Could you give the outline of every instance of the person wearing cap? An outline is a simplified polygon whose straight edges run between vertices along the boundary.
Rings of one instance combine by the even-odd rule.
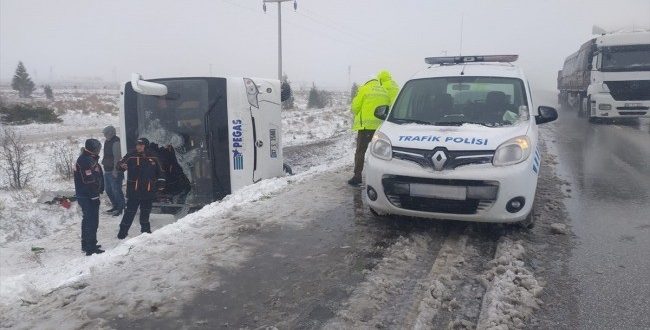
[[[125,200],[122,188],[124,178],[124,174],[119,169],[117,165],[118,161],[122,158],[121,154],[120,139],[116,135],[116,129],[112,126],[108,126],[104,128],[103,132],[105,139],[103,151],[103,157],[101,162],[103,167],[104,173],[105,190],[113,208],[106,211],[106,213],[116,217],[122,214],[125,207]]]
[[[102,168],[99,164],[99,153],[101,149],[101,142],[95,139],[87,139],[81,153],[75,164],[74,175],[75,190],[77,201],[82,210],[81,235],[81,244],[82,250],[88,256],[105,252],[97,244],[97,233],[99,218],[100,196],[104,190],[104,181]]]
[[[374,113],[376,108],[383,105],[390,105],[391,101],[386,89],[382,87],[377,77],[370,77],[372,78],[359,88],[358,92],[352,101],[351,110],[354,116],[353,130],[357,132],[354,171],[354,176],[347,183],[354,186],[360,185],[362,181],[362,173],[365,154],[367,148],[377,128],[381,125],[382,121],[375,117]]]
[[[381,70],[378,74],[378,78],[380,83],[384,88],[387,92],[390,99],[391,105],[395,101],[400,89],[396,82],[392,78],[392,76],[389,71],[385,70]]]
[[[149,150],[149,140],[145,138],[139,138],[136,143],[136,150],[124,156],[118,163],[120,171],[127,171],[127,196],[126,209],[121,221],[118,235],[118,239],[124,239],[128,234],[130,227],[139,208],[140,212],[139,220],[142,233],[151,233],[149,218],[152,207],[152,203],[156,196],[157,191],[164,188],[165,178],[161,164],[157,156]]]

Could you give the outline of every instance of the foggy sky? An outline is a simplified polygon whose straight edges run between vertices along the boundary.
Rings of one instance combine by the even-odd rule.
[[[298,11],[294,13],[291,2],[283,4],[283,36],[284,70],[292,81],[304,86],[314,83],[325,88],[347,88],[349,65],[353,81],[361,82],[380,69],[389,69],[400,84],[425,67],[423,60],[425,56],[457,55],[460,50],[461,19],[464,23],[462,54],[520,53],[520,61],[533,87],[554,89],[557,71],[565,58],[591,37],[592,24],[608,27],[650,26],[650,0],[591,1],[567,0],[543,1],[509,0],[424,1],[406,0],[298,0]],[[8,83],[19,60],[23,61],[37,84],[53,81],[99,78],[108,82],[128,80],[131,72],[138,72],[149,78],[177,75],[186,76],[207,76],[211,70],[214,76],[244,76],[277,77],[277,7],[270,3],[266,14],[262,12],[261,0],[129,0],[94,1],[82,0],[0,0],[0,81]]]

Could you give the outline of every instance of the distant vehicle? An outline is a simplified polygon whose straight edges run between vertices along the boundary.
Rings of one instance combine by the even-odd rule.
[[[522,71],[511,63],[518,59],[517,55],[490,56],[435,57],[425,59],[431,67],[421,72],[405,84],[391,109],[386,106],[378,107],[375,115],[385,121],[375,134],[366,155],[365,172],[366,200],[372,212],[378,215],[392,214],[428,218],[483,222],[520,223],[530,226],[533,220],[533,204],[541,162],[537,125],[557,119],[556,109],[542,106],[534,111],[530,88]]]
[[[559,104],[575,106],[592,121],[602,118],[650,117],[650,31],[636,32],[604,34],[590,40],[581,46],[579,50],[571,55],[566,59],[562,70],[558,72],[557,86],[559,91],[558,98]]]
[[[190,181],[185,180],[185,187],[174,187],[175,181],[167,179],[167,184],[153,210],[163,213],[176,213],[195,209],[222,198],[243,187],[264,179],[283,175],[283,157],[281,135],[281,98],[280,81],[271,79],[199,77],[181,78],[177,77],[145,80],[138,74],[133,74],[131,81],[122,84],[120,113],[122,140],[122,150],[133,151],[138,137],[145,137],[159,146],[166,157],[161,157],[167,177],[177,177],[183,175]],[[181,185],[183,180],[174,179]],[[175,163],[181,168],[174,168]]]

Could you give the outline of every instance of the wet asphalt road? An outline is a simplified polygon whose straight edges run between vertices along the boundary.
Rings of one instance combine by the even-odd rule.
[[[560,119],[546,128],[552,135],[555,142],[553,146],[558,156],[557,174],[569,182],[570,198],[565,200],[575,238],[575,243],[567,264],[569,277],[563,281],[570,281],[576,306],[568,306],[578,315],[572,315],[570,320],[559,320],[558,324],[572,328],[589,329],[650,329],[650,233],[650,120],[643,119],[638,122],[590,124],[585,118],[578,118],[576,110],[560,109]]]

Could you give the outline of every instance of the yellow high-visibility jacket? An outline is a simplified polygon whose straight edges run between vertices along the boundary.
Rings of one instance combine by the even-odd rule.
[[[391,101],[386,89],[383,88],[378,80],[372,79],[360,87],[357,94],[353,100],[351,108],[354,115],[354,119],[353,130],[376,130],[381,125],[382,121],[374,116],[375,109],[380,106],[385,105],[390,105]]]
[[[383,70],[377,75],[381,85],[385,88],[389,96],[391,101],[391,106],[395,100],[398,94],[400,89],[396,82],[392,78],[391,74],[387,70]]]

